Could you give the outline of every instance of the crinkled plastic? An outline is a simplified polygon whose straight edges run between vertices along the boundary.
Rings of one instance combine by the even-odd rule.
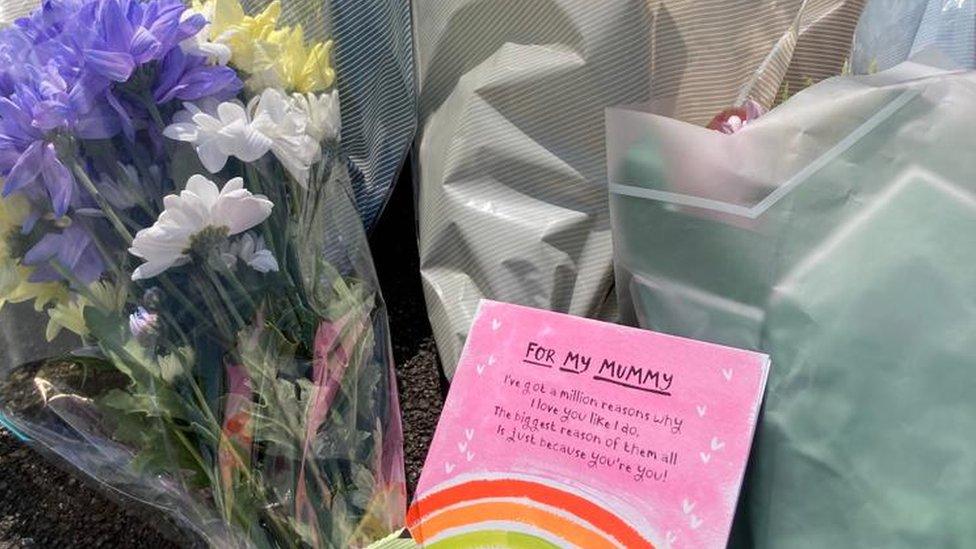
[[[453,2],[417,0],[413,3],[420,100],[420,134],[417,164],[421,267],[431,322],[447,373],[452,373],[480,298],[488,298],[587,316],[616,316],[605,173],[604,108],[625,104],[653,102],[657,110],[704,126],[715,113],[751,97],[769,107],[782,96],[841,71],[863,1],[857,0],[758,2],[751,0],[603,0],[461,0]]]
[[[950,0],[871,0],[866,6],[856,32],[851,65],[854,74],[864,74],[888,69],[928,49],[936,49],[953,62],[958,68],[976,69],[976,4],[970,1]]]
[[[41,452],[54,454],[113,493],[170,515],[176,523],[216,547],[362,547],[402,527],[406,499],[401,424],[386,315],[348,168],[351,164],[339,138],[339,103],[328,53],[329,12],[325,4],[268,4],[244,13],[234,0],[195,4],[193,13],[174,0],[56,0],[45,3],[43,14],[0,31],[0,278],[0,410],[3,422]],[[82,63],[74,56],[74,44],[86,45]]]
[[[919,62],[907,62],[874,75],[832,78],[805,90],[731,136],[665,117],[624,109],[608,110],[608,160],[619,297],[626,318],[651,329],[770,353],[773,365],[735,528],[734,547],[965,547],[976,537],[976,473],[976,408],[971,394],[976,390],[976,267],[971,252],[976,246],[976,158],[965,149],[976,137],[976,73],[944,70]]]

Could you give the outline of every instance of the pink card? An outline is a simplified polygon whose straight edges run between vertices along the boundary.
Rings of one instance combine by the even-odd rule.
[[[769,368],[766,355],[545,311],[483,300],[471,330],[446,403],[407,520],[413,538],[424,547],[673,547],[720,548],[726,545]]]

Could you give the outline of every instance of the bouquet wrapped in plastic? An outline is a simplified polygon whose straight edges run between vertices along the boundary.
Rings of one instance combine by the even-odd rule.
[[[339,143],[338,103],[330,61],[331,41],[306,41],[301,25],[282,25],[278,1],[250,15],[234,0],[212,0],[188,7],[178,0],[48,0],[40,9],[0,31],[0,308],[1,356],[0,400],[8,426],[116,491],[167,511],[215,546],[362,546],[402,525],[405,498],[400,421],[384,311]],[[321,7],[302,6],[302,13],[327,18]]]

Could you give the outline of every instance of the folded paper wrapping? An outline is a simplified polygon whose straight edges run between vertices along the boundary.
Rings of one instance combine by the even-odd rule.
[[[841,71],[863,0],[791,0],[771,4],[744,0],[709,0],[689,3],[683,0],[529,0],[418,0],[413,3],[420,98],[421,132],[418,151],[420,252],[422,272],[431,320],[445,367],[452,374],[479,299],[488,298],[587,316],[610,318],[616,316],[605,171],[604,108],[654,100],[662,112],[703,125],[718,112],[749,95],[770,105],[783,87],[791,90]]]
[[[663,117],[619,110],[608,112],[608,156],[619,296],[626,315],[651,329],[769,352],[777,367],[772,373],[739,518],[737,543],[759,547],[885,546],[963,546],[976,537],[976,443],[966,433],[976,432],[976,414],[971,395],[976,389],[976,358],[970,345],[976,338],[976,266],[970,256],[976,245],[976,159],[959,148],[976,140],[976,76],[908,63],[872,76],[830,79],[803,92],[731,137]]]

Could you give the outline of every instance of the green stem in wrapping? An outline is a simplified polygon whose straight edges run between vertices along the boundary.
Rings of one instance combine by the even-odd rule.
[[[189,298],[185,296],[181,290],[177,288],[167,276],[161,274],[158,278],[163,287],[179,301],[181,305],[189,311],[201,322],[209,325],[210,321]]]
[[[225,308],[230,314],[236,324],[237,331],[243,329],[246,325],[242,317],[238,311],[232,300],[221,283],[220,279],[212,269],[204,267],[202,270],[206,272],[211,284],[224,304]]]
[[[114,209],[100,193],[78,162],[72,157],[69,162],[76,178],[94,199],[108,219],[114,228],[123,239],[127,245],[132,243],[133,237]]]
[[[244,299],[252,310],[257,310],[257,304],[250,295],[249,291],[231,269],[226,267],[225,265],[221,265],[220,271],[224,278],[230,281],[236,290]]]

